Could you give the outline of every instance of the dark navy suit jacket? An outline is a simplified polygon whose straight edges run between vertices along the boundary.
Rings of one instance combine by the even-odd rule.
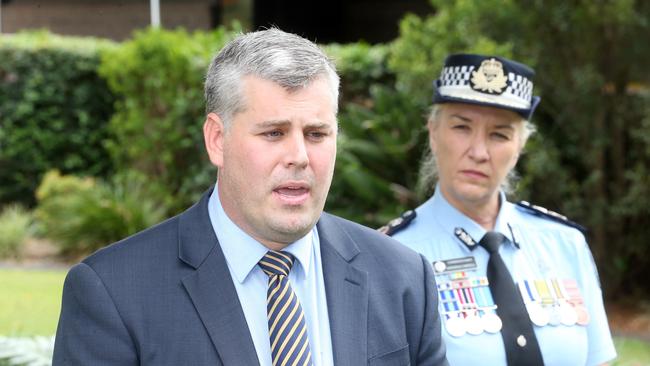
[[[185,212],[158,225],[98,251],[71,269],[65,281],[61,313],[56,336],[53,365],[259,365],[255,349],[223,254],[208,216],[208,191],[198,203]],[[317,224],[321,245],[322,261],[335,365],[446,365],[445,349],[442,343],[435,284],[430,264],[421,256],[384,235],[346,220],[324,213]]]

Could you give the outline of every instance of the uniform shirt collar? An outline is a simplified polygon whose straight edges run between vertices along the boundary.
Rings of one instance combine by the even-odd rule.
[[[461,228],[466,231],[477,244],[487,231],[481,226],[473,220],[465,215],[449,203],[443,195],[438,184],[432,198],[429,202],[434,216],[440,223],[445,230],[455,237],[455,228]],[[507,201],[504,192],[499,192],[499,198],[501,203],[494,230],[503,234],[509,239],[508,241],[518,247],[519,242],[514,238],[509,220],[512,215],[510,214],[513,206]],[[457,243],[465,247],[461,240],[457,240]]]
[[[245,232],[230,219],[223,209],[218,193],[218,183],[211,195],[208,204],[208,211],[212,225],[226,260],[236,280],[243,283],[269,249]],[[282,250],[293,254],[297,261],[292,268],[292,272],[296,276],[304,278],[309,274],[315,227],[304,236]]]

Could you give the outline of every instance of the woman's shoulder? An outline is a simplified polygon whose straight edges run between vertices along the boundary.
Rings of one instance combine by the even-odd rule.
[[[577,231],[583,235],[586,235],[588,229],[576,222],[571,220],[566,216],[538,205],[532,204],[526,201],[521,201],[512,204],[515,209],[514,211],[524,223],[546,230],[554,230],[566,232],[573,232]]]

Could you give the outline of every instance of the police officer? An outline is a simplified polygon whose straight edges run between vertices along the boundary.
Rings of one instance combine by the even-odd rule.
[[[432,263],[436,276],[448,359],[452,365],[598,365],[613,359],[616,355],[603,305],[602,294],[592,256],[579,226],[558,214],[524,202],[513,204],[506,200],[509,182],[520,153],[534,128],[529,122],[540,97],[532,96],[534,71],[527,66],[501,57],[462,54],[448,56],[436,87],[433,107],[428,120],[430,154],[422,164],[422,178],[436,190],[431,198],[413,211],[409,211],[382,229],[406,245],[426,256]]]

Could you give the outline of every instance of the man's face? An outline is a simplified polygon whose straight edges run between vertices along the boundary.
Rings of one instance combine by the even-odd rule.
[[[305,88],[290,92],[270,81],[256,77],[248,76],[243,79],[244,111],[235,114],[227,132],[223,126],[223,121],[214,113],[209,114],[204,127],[206,146],[212,162],[219,167],[218,182],[218,193],[225,212],[233,222],[254,238],[272,249],[279,249],[307,234],[320,217],[332,179],[335,164],[337,128],[335,105],[329,86],[325,78],[319,78]]]
[[[437,121],[429,125],[429,134],[431,147],[437,161],[440,187],[445,198],[457,208],[473,207],[482,204],[498,202],[498,192],[508,173],[516,165],[521,147],[521,130],[523,126],[522,118],[512,111],[495,108],[468,104],[446,103],[441,106]]]

